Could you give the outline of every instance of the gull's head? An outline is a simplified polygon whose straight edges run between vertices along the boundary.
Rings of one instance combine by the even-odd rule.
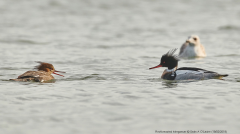
[[[191,35],[191,37],[190,35],[186,41],[187,44],[188,42],[190,46],[195,46],[200,45],[200,38],[196,35]]]

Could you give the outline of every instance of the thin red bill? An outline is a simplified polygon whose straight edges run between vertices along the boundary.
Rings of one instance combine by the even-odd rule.
[[[62,71],[55,71],[52,73],[63,77],[65,76],[62,75],[55,72],[60,72]],[[65,72],[61,72],[63,73],[65,73]]]
[[[59,71],[55,70],[54,72],[65,73],[67,72]]]
[[[152,69],[162,67],[162,65],[158,65],[156,66],[148,69]]]

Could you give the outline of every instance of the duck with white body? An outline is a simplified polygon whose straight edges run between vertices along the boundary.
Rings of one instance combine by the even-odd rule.
[[[171,50],[167,53],[163,55],[161,59],[160,64],[154,67],[148,69],[152,69],[160,67],[166,67],[169,69],[166,69],[163,73],[161,77],[162,79],[171,80],[197,80],[210,79],[217,78],[215,79],[220,79],[223,77],[229,76],[226,74],[219,74],[216,72],[206,70],[199,68],[189,67],[185,67],[177,68],[179,59],[178,56],[174,55],[174,52],[178,49],[174,49],[172,50]]]

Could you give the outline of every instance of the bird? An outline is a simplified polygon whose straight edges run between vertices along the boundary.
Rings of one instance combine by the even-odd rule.
[[[18,78],[14,79],[10,79],[11,81],[15,81],[30,82],[28,81],[37,82],[47,82],[51,80],[56,79],[50,74],[54,74],[64,77],[63,75],[57,73],[55,72],[66,73],[64,72],[55,70],[54,66],[52,64],[43,62],[37,62],[41,64],[37,66],[35,66],[35,69],[37,69],[37,71],[28,71],[19,76],[18,77]]]
[[[199,36],[195,35],[190,35],[192,36],[189,36],[185,43],[181,46],[179,54],[180,59],[181,58],[188,58],[201,57],[205,57],[207,56],[205,50],[204,46],[201,44]]]
[[[148,68],[151,69],[162,67],[167,67],[166,71],[165,69],[161,77],[162,79],[171,80],[196,80],[215,79],[220,79],[223,77],[229,76],[226,74],[218,74],[217,72],[209,71],[204,69],[191,67],[184,67],[178,68],[178,61],[180,60],[178,56],[179,55],[174,55],[174,54],[177,49],[173,49],[169,51],[161,57],[160,64],[154,67]]]

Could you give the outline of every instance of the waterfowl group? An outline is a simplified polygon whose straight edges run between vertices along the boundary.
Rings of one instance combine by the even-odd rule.
[[[162,67],[167,67],[166,71],[165,69],[161,77],[162,79],[171,80],[200,80],[216,78],[220,79],[223,77],[229,76],[226,74],[219,74],[215,72],[206,70],[205,69],[189,67],[185,67],[177,68],[178,66],[179,57],[176,55],[174,55],[174,54],[177,49],[173,49],[166,53],[167,54],[162,55],[161,59],[160,64],[154,67],[148,69],[152,69]]]
[[[206,70],[205,69],[189,67],[184,67],[178,68],[177,69],[180,58],[185,58],[202,57],[206,57],[206,54],[204,46],[200,43],[200,38],[196,35],[192,35],[188,37],[188,38],[182,46],[181,46],[180,50],[179,55],[174,55],[174,54],[177,49],[170,50],[170,51],[163,55],[162,55],[161,59],[160,64],[154,67],[148,69],[152,69],[162,67],[167,67],[167,68],[163,73],[161,77],[162,79],[171,80],[199,80],[216,78],[220,79],[229,75],[225,74],[219,74],[215,72]],[[64,72],[55,70],[54,66],[51,63],[37,62],[41,64],[40,65],[35,67],[36,71],[28,71],[14,79],[10,79],[10,80],[15,81],[20,81],[25,82],[29,81],[38,82],[47,82],[52,80],[55,78],[51,75],[54,74],[65,77],[62,75],[55,72],[66,73]]]

